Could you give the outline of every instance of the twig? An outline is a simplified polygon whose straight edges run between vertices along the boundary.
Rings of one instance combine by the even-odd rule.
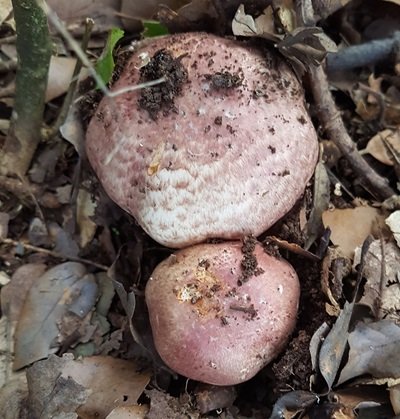
[[[323,126],[332,141],[334,142],[351,165],[355,173],[366,180],[376,195],[386,199],[396,194],[389,185],[387,180],[375,172],[361,155],[357,149],[355,144],[347,132],[340,114],[336,106],[329,89],[329,84],[324,69],[320,66],[310,68],[311,82],[311,89],[319,111],[319,116]]]
[[[64,254],[47,249],[39,247],[22,242],[11,239],[5,238],[0,238],[0,243],[16,246],[21,245],[26,249],[34,252],[46,254],[55,258],[59,259],[68,260],[85,264],[93,266],[106,272],[109,268],[108,266],[97,263],[83,258],[63,255]]]
[[[29,207],[32,207],[36,205],[36,200],[42,206],[48,208],[59,208],[61,205],[56,195],[50,192],[46,192],[43,187],[36,184],[28,183],[24,182],[19,179],[0,175],[0,190],[2,189],[8,191],[18,198],[23,204]]]
[[[375,40],[365,43],[348,47],[341,50],[335,53],[329,53],[327,56],[326,65],[328,74],[340,71],[348,70],[377,63],[389,59],[395,50],[396,46],[400,45],[400,31],[397,31],[389,38],[379,40]]]
[[[41,128],[45,103],[45,94],[49,64],[51,55],[51,44],[46,16],[36,0],[12,0],[17,33],[17,39],[16,43],[18,58],[18,66],[16,78],[16,91],[15,104],[11,121],[11,125],[4,145],[0,155],[0,169],[3,174],[11,174],[23,176],[29,168],[34,153],[41,138]]]
[[[72,77],[68,90],[63,102],[61,109],[55,122],[48,132],[47,135],[47,139],[50,139],[55,136],[62,125],[64,123],[75,95],[78,82],[78,78],[82,67],[82,60],[77,60]],[[85,31],[82,39],[81,46],[83,52],[86,52],[92,30],[94,25],[94,20],[87,18],[85,24]]]

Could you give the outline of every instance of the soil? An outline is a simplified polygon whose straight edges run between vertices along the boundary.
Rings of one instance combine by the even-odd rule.
[[[150,60],[148,64],[144,66],[140,69],[140,82],[142,83],[155,80],[164,77],[166,81],[158,85],[142,89],[140,98],[138,102],[140,108],[148,112],[152,119],[156,120],[160,111],[162,111],[164,115],[168,115],[170,111],[177,111],[174,102],[174,98],[182,93],[182,89],[188,78],[188,74],[181,61],[183,56],[175,58],[166,50],[158,50]]]

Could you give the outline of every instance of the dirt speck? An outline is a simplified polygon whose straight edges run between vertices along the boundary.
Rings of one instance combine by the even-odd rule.
[[[204,79],[211,81],[212,88],[219,89],[228,89],[237,87],[241,85],[242,81],[241,77],[237,74],[233,74],[228,71],[222,72],[217,72],[213,74],[206,74]]]
[[[214,123],[217,125],[222,125],[222,116],[218,116],[214,119]]]
[[[184,55],[174,58],[168,50],[163,49],[156,52],[147,65],[140,69],[140,83],[151,81],[164,77],[164,82],[154,86],[142,89],[138,103],[140,108],[146,110],[154,121],[156,120],[160,111],[162,111],[164,115],[168,115],[170,111],[177,111],[174,102],[175,97],[181,95],[183,86],[188,80],[188,74],[181,61]]]
[[[255,247],[257,242],[253,236],[248,236],[244,238],[242,247],[241,249],[243,254],[243,258],[241,264],[242,273],[238,281],[239,286],[248,281],[250,277],[259,275],[264,272],[262,268],[258,267],[258,262],[256,257],[254,254]]]

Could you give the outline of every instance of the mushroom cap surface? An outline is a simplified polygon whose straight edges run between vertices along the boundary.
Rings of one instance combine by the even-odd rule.
[[[147,284],[145,293],[155,345],[160,356],[168,366],[177,372],[192,379],[217,385],[233,385],[250,379],[262,368],[278,355],[287,341],[295,325],[300,291],[298,278],[293,268],[285,261],[266,254],[260,244],[256,244],[253,254],[258,262],[259,273],[251,276],[239,286],[238,281],[242,273],[241,263],[243,259],[242,246],[241,242],[227,242],[219,244],[205,244],[197,245],[178,251],[157,266]]]
[[[289,211],[301,195],[314,170],[318,152],[317,135],[306,110],[302,89],[294,74],[281,58],[269,50],[260,51],[250,44],[203,33],[184,33],[154,39],[139,47],[127,63],[113,89],[119,89],[142,82],[144,65],[156,57],[173,57],[178,71],[180,64],[184,75],[179,92],[171,91],[171,107],[152,112],[140,105],[144,98],[157,97],[157,93],[149,88],[103,98],[88,127],[86,141],[88,158],[108,195],[121,207],[134,216],[146,232],[159,243],[174,248],[180,248],[212,238],[236,239],[248,234],[259,235]]]

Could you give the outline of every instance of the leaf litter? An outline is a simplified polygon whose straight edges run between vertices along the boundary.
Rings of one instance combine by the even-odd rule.
[[[330,139],[324,139],[324,162],[315,178],[313,195],[308,189],[301,204],[303,223],[300,229],[296,208],[270,234],[277,239],[268,245],[289,258],[302,278],[302,298],[298,326],[288,348],[276,362],[247,384],[220,393],[211,387],[203,389],[168,372],[154,356],[157,367],[154,375],[148,372],[149,359],[142,360],[144,352],[136,350],[140,341],[153,354],[143,300],[143,285],[154,267],[170,251],[155,244],[98,190],[94,181],[86,171],[84,156],[84,131],[80,119],[81,107],[75,102],[61,131],[69,143],[62,146],[42,145],[29,175],[35,186],[19,195],[25,200],[16,200],[9,186],[0,197],[1,207],[2,272],[6,285],[1,288],[2,313],[0,323],[6,342],[0,359],[2,383],[7,383],[0,391],[0,407],[18,417],[28,406],[28,387],[24,373],[28,373],[29,409],[48,417],[60,414],[71,417],[90,415],[95,410],[100,417],[127,417],[131,413],[143,417],[199,417],[210,408],[210,414],[222,417],[269,417],[289,417],[306,412],[315,417],[330,417],[335,411],[354,418],[354,411],[374,413],[376,417],[389,417],[388,411],[400,414],[397,364],[389,371],[390,360],[398,347],[399,298],[398,249],[392,240],[398,233],[395,211],[391,214],[379,212],[380,203],[356,177],[340,153],[335,152]],[[171,2],[166,6],[150,3],[151,16],[135,12],[138,21],[158,15],[169,30],[234,26],[235,35],[266,38],[300,70],[316,64],[336,49],[331,40],[343,39],[345,24],[362,38],[369,28],[352,20],[361,10],[345,1],[314,3],[316,13],[324,19],[336,11],[337,27],[333,28],[329,19],[324,21],[325,36],[320,27],[302,27],[291,0],[265,9],[252,2],[242,5],[228,1],[222,13],[215,1],[199,0],[190,2]],[[342,76],[348,90],[334,91],[337,102],[358,147],[396,185],[396,140],[398,122],[398,88],[390,77],[397,68],[388,63],[384,69],[365,70]],[[68,274],[46,283],[44,270],[61,269],[60,260],[82,258],[82,274],[69,284]],[[64,5],[51,4],[67,20],[72,34],[80,33],[72,24],[84,20],[89,5],[72,2]],[[114,12],[115,2],[105,0],[103,9],[96,14],[99,32],[112,28],[119,19]],[[117,396],[111,401],[110,379],[103,380],[105,387],[99,389],[86,379],[103,374],[83,364],[94,362],[108,376],[125,381],[126,387],[116,381]],[[360,279],[355,273],[360,260],[358,247],[371,232],[376,237],[361,260],[362,281],[355,301],[354,294]],[[370,22],[388,17],[386,2],[374,0]],[[80,381],[74,374],[52,375],[66,361],[85,378]],[[18,345],[16,366],[32,364],[28,371],[12,372],[13,337]],[[132,365],[122,364],[129,373],[124,379],[121,370],[110,371],[108,364],[133,358]],[[97,273],[91,262],[96,261],[105,270],[117,259],[114,271]],[[51,193],[51,206],[42,204],[44,192]],[[129,390],[136,392],[129,401],[118,398]],[[349,202],[349,197],[362,198],[369,203],[361,207],[357,201]],[[52,108],[58,104],[54,100],[48,108],[47,123],[51,123]],[[85,357],[82,361],[62,356],[64,352]],[[144,3],[122,2],[126,5],[145,9]],[[48,309],[48,319],[43,317],[47,307],[56,302],[57,309]],[[0,100],[7,107],[12,101],[11,96]],[[93,390],[101,396],[89,403]],[[92,39],[91,46],[102,45],[100,39]],[[36,390],[48,382],[47,390],[41,393]],[[88,102],[87,115],[96,104]],[[43,339],[40,345],[35,340],[35,333]],[[61,289],[64,281],[72,290]],[[40,323],[47,327],[42,337]],[[382,227],[384,218],[391,231]],[[323,258],[321,275],[318,259]],[[364,14],[372,10],[366,4]],[[120,248],[124,257],[116,257]],[[101,47],[93,55],[100,56]]]

